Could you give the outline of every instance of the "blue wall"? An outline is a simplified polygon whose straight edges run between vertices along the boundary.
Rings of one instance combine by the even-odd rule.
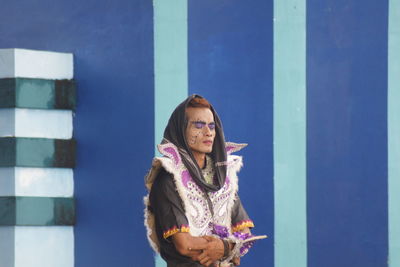
[[[307,118],[308,142],[307,164],[308,174],[308,261],[310,267],[329,266],[387,266],[388,247],[387,206],[387,73],[388,7],[386,1],[330,1],[308,0],[307,49],[307,88],[308,114]]]
[[[77,166],[74,173],[75,183],[75,195],[77,202],[77,223],[75,227],[75,259],[77,267],[97,266],[101,267],[120,266],[153,266],[153,255],[146,240],[143,222],[143,211],[142,198],[145,193],[143,179],[153,156],[153,101],[153,10],[151,1],[99,1],[95,0],[81,1],[46,0],[42,1],[2,1],[0,11],[0,48],[25,48],[74,53],[75,76],[78,86],[78,105],[74,122],[74,135],[78,142]]]
[[[154,69],[153,8],[151,0],[89,0],[78,2],[64,0],[20,1],[2,0],[0,11],[0,48],[25,48],[74,53],[76,79],[78,86],[78,106],[74,120],[74,135],[78,142],[78,165],[75,171],[75,194],[77,201],[77,224],[75,228],[76,267],[154,266],[153,254],[144,235],[142,198],[145,193],[143,177],[149,167],[154,151]],[[378,267],[388,266],[388,216],[387,131],[388,1],[372,0],[304,0],[306,4],[307,36],[306,64],[307,78],[307,239],[307,262],[310,267]],[[274,85],[273,64],[274,49],[273,45],[274,1],[188,0],[188,92],[204,95],[214,104],[223,121],[227,140],[250,143],[243,151],[244,167],[240,174],[240,194],[243,202],[256,225],[255,233],[268,234],[271,238],[258,242],[242,262],[242,266],[274,266],[274,220],[273,89]]]
[[[244,166],[239,175],[239,191],[241,199],[250,217],[254,220],[256,227],[255,233],[269,235],[270,239],[256,244],[248,256],[242,259],[242,266],[251,266],[261,261],[264,266],[273,266],[273,214],[274,210],[273,191],[272,119],[273,113],[272,101],[273,81],[272,64],[273,12],[272,1],[255,1],[250,4],[246,1],[222,1],[205,0],[201,1],[189,1],[188,21],[189,35],[189,94],[198,93],[205,96],[213,103],[222,120],[227,141],[250,143],[248,147],[238,153],[244,156]]]

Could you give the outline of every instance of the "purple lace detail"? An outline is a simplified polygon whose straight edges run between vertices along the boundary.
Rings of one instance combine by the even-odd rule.
[[[233,235],[237,238],[241,240],[244,240],[252,236],[250,233],[244,233],[237,231],[239,232],[234,232]]]
[[[240,252],[241,256],[245,255],[252,246],[253,246],[254,242],[255,241],[251,241],[249,242],[244,242],[241,248],[240,247]],[[250,233],[234,232],[233,235],[237,238],[241,240],[246,240],[246,239],[251,237],[252,235]]]
[[[181,173],[182,181],[183,185],[187,188],[188,188],[188,182],[192,180],[190,174],[188,170],[186,170]]]
[[[230,180],[228,176],[226,176],[226,178],[225,182],[227,186],[230,184]]]
[[[246,242],[245,241],[247,239],[253,236],[250,233],[234,232],[233,235],[236,238],[242,241],[244,241],[243,243],[239,250],[240,254],[240,256],[244,256],[254,244],[254,241]],[[216,235],[223,239],[224,238],[228,238],[229,236],[229,232],[227,227],[221,225],[213,224],[212,234]]]
[[[163,148],[163,152],[164,151],[170,155],[174,161],[174,162],[176,166],[179,165],[181,160],[179,154],[174,147],[165,147],[167,148]]]
[[[229,235],[228,228],[224,226],[215,224],[213,224],[213,226],[212,233],[220,237],[221,238],[227,238]]]
[[[255,241],[251,241],[247,242],[245,240],[253,236],[253,235],[249,233],[235,232],[234,231],[233,236],[236,238],[242,241],[244,241],[241,246],[239,250],[240,255],[241,257],[245,255],[253,245]],[[212,234],[216,235],[222,239],[224,238],[228,238],[229,236],[229,232],[227,227],[221,225],[209,223],[212,225]]]

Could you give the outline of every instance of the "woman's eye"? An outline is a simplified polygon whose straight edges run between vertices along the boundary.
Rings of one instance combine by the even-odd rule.
[[[215,123],[210,123],[208,126],[210,130],[214,130],[215,128]]]
[[[201,122],[194,122],[195,128],[200,129],[202,129],[205,125],[205,123]]]

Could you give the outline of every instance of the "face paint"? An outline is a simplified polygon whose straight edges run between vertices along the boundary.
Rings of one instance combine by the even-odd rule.
[[[191,122],[196,129],[202,129],[206,126],[208,127],[210,131],[213,131],[215,128],[215,124],[216,123],[212,122],[207,125],[207,123],[203,121],[199,120],[196,120]]]
[[[187,108],[186,113],[188,120],[188,125],[186,131],[186,139],[190,148],[194,154],[203,154],[212,152],[212,149],[215,136],[215,125],[214,118],[213,114],[210,109],[206,108]]]
[[[196,136],[192,136],[189,140],[189,144],[194,145],[196,143],[198,135],[194,135]]]

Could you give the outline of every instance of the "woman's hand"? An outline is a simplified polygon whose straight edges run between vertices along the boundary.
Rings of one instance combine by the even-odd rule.
[[[211,236],[203,236],[202,238],[206,239],[208,242],[205,249],[204,248],[202,252],[200,255],[192,257],[193,260],[198,261],[204,266],[209,266],[224,256],[224,245],[222,240],[218,238]]]

